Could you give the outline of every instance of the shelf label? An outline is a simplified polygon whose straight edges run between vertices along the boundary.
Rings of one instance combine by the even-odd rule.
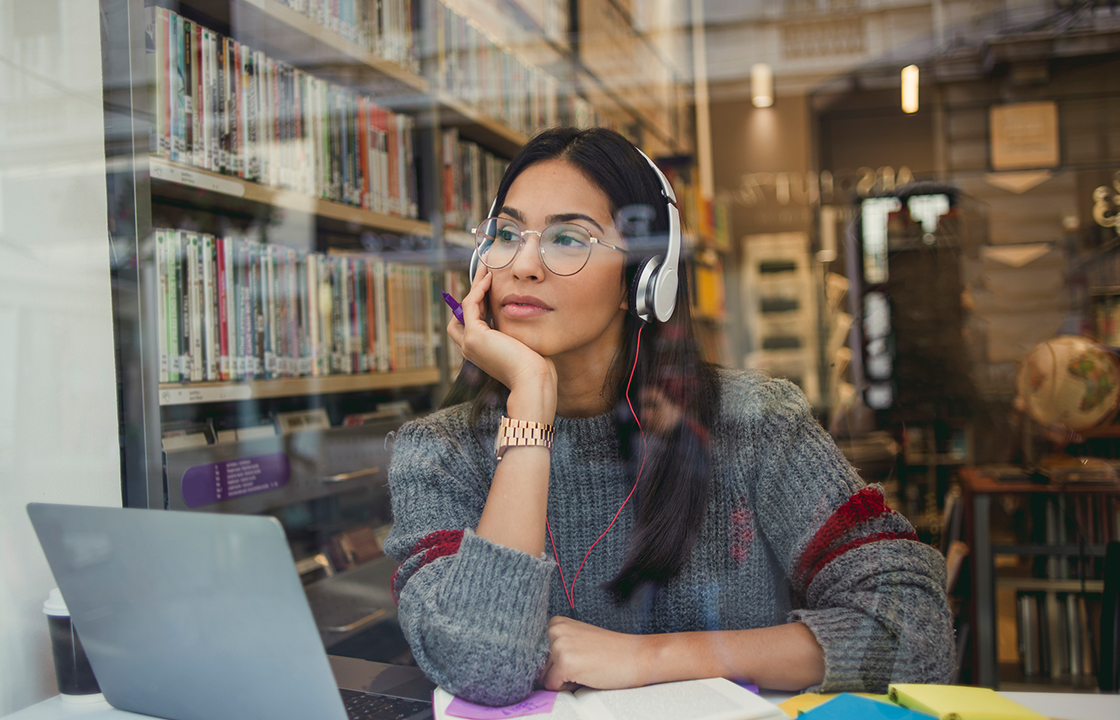
[[[244,197],[244,185],[239,182],[181,168],[173,167],[156,162],[151,162],[151,178],[163,180],[238,197]]]
[[[181,491],[184,502],[188,507],[194,508],[255,493],[281,488],[288,484],[290,477],[290,461],[284,452],[194,466],[187,469],[182,478]]]
[[[159,405],[164,406],[238,400],[244,400],[252,397],[252,389],[250,385],[244,384],[221,386],[169,388],[161,388],[159,392]]]

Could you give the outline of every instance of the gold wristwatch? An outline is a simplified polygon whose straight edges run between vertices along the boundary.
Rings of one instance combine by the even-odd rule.
[[[551,454],[553,448],[555,432],[552,425],[535,422],[512,419],[506,416],[502,416],[500,422],[495,444],[495,450],[497,458],[500,462],[507,448],[529,446],[546,446]]]

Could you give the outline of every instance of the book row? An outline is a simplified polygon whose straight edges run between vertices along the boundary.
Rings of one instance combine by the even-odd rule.
[[[476,143],[460,139],[457,128],[443,130],[442,140],[443,182],[443,209],[448,226],[469,231],[484,220],[498,191],[498,187],[508,165],[507,161],[483,149]]]
[[[1028,677],[1052,677],[1093,675],[1098,671],[1099,649],[1096,639],[1100,637],[1100,612],[1095,603],[1087,603],[1085,596],[1077,593],[1022,593],[1017,596],[1017,621],[1018,647],[1023,674]]]
[[[374,255],[301,253],[293,249],[177,229],[155,229],[155,252],[160,382],[194,382],[381,372],[435,367],[436,329],[442,334],[442,304],[433,304],[433,272],[426,268],[386,262]]]
[[[1111,541],[1120,541],[1120,497],[1091,493],[1073,493],[1045,498],[1041,508],[1035,507],[1033,521],[1034,529],[1032,540],[1050,545],[1103,545]],[[1037,574],[1053,579],[1069,579],[1081,577],[1100,577],[1103,570],[1103,558],[1046,556],[1037,560]]]
[[[391,215],[417,217],[418,195],[414,157],[414,118],[384,109],[369,98],[311,75],[162,8],[151,7],[148,14],[149,47],[155,74],[153,153],[170,160],[268,185]]]
[[[436,87],[478,109],[484,114],[519,132],[530,135],[543,128],[557,125],[559,121],[558,97],[559,85],[555,78],[506,50],[502,44],[492,39],[470,19],[443,3],[437,3],[436,46],[437,50]]]
[[[397,64],[416,73],[420,73],[420,65],[414,42],[414,29],[417,25],[414,15],[415,3],[411,0],[281,0],[285,5],[311,19],[322,26],[365,48],[373,54]]]

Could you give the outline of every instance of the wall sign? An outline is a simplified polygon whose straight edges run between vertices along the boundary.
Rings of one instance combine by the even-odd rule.
[[[181,490],[184,502],[189,507],[194,508],[255,493],[279,488],[287,485],[290,479],[290,460],[284,452],[278,452],[264,455],[193,466],[187,469],[182,478]]]
[[[1043,102],[1013,103],[992,106],[989,111],[991,165],[994,170],[1055,167],[1059,164],[1058,113],[1056,103],[1047,101]]]
[[[794,171],[773,173],[765,172],[743,174],[739,187],[732,191],[722,190],[716,194],[719,199],[748,207],[772,204],[779,206],[829,204],[837,200],[846,204],[852,196],[865,197],[882,192],[892,192],[897,188],[914,180],[911,170],[905,165],[896,169],[888,165],[878,168],[862,167],[857,170],[821,171],[798,172]]]

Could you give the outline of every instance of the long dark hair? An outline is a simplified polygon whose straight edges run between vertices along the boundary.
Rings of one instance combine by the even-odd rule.
[[[633,367],[630,401],[644,426],[647,444],[645,464],[634,499],[635,522],[624,567],[606,587],[620,599],[628,599],[636,589],[648,584],[662,585],[679,573],[693,547],[707,508],[710,480],[710,432],[718,402],[718,386],[714,367],[703,361],[693,329],[686,266],[681,257],[676,308],[668,323],[645,323],[629,312],[624,322],[624,341],[608,372],[604,394],[615,402],[621,450],[632,483],[638,472],[643,450],[638,425],[624,394]],[[561,159],[576,165],[608,198],[618,231],[628,240],[626,287],[632,287],[639,266],[650,256],[664,253],[669,224],[667,205],[662,197],[660,182],[635,147],[618,133],[605,129],[554,128],[544,131],[528,142],[511,162],[499,186],[495,207],[501,208],[512,182],[528,167],[544,160]],[[444,407],[473,399],[471,419],[476,422],[486,409],[503,406],[509,390],[471,364],[466,362],[444,402]],[[665,403],[671,405],[673,422],[655,431],[643,408],[653,411]]]

